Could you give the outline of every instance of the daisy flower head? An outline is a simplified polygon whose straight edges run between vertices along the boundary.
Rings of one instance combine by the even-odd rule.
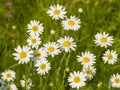
[[[49,72],[50,68],[51,70],[50,63],[45,59],[43,60],[37,60],[35,66],[36,68],[37,66],[37,72],[42,75],[44,75]]]
[[[73,73],[70,73],[70,76],[68,78],[69,85],[73,88],[75,88],[80,89],[78,88],[82,87],[86,85],[85,80],[86,82],[86,74],[82,73],[84,72],[81,72],[77,71],[79,72],[74,71]]]
[[[20,80],[20,82],[21,86],[26,88],[26,90],[31,90],[29,89],[33,86],[32,81],[29,77],[27,80]]]
[[[116,73],[118,74],[113,74],[110,79],[111,86],[115,88],[120,88],[120,74]]]
[[[45,44],[44,45],[46,52],[47,50],[48,55],[51,55],[53,58],[56,54],[57,56],[60,52],[59,48],[61,47],[55,42],[49,42]]]
[[[58,5],[53,5],[49,7],[51,8],[47,11],[47,15],[48,13],[50,17],[53,17],[51,18],[56,20],[59,19],[63,19],[64,18],[66,13],[65,9],[62,5],[56,4]]]
[[[31,20],[29,24],[27,26],[28,31],[30,34],[31,35],[35,34],[36,35],[42,34],[44,27],[43,29],[43,24],[36,20]]]
[[[96,56],[88,51],[84,52],[83,54],[83,51],[81,56],[78,55],[77,58],[78,62],[82,62],[80,63],[82,64],[84,68],[88,68],[94,64],[96,59]]]
[[[70,50],[76,51],[75,50],[76,46],[76,42],[75,44],[73,37],[69,37],[68,35],[68,37],[66,36],[63,38],[61,38],[57,41],[60,45],[61,49],[65,51],[66,52],[70,52]]]
[[[76,31],[81,27],[80,24],[81,23],[80,20],[81,19],[79,19],[75,16],[70,16],[70,18],[66,18],[66,20],[63,20],[62,23],[62,27],[66,30],[72,30]]]
[[[35,49],[33,56],[34,54],[34,58],[35,60],[42,59],[43,59],[47,57],[47,53],[45,49],[44,48],[40,48],[36,50]]]
[[[105,32],[101,33],[97,33],[95,36],[95,41],[94,39],[95,44],[101,47],[103,47],[107,48],[107,46],[112,46],[113,42],[113,40],[114,40],[112,36],[109,36],[109,34]]]
[[[95,77],[96,72],[96,68],[95,68],[92,66],[88,67],[90,68],[83,68],[84,74],[85,72],[87,76],[86,76],[90,81],[93,77],[94,75]]]
[[[107,49],[109,50],[105,51],[105,53],[104,53],[102,58],[104,61],[104,63],[113,64],[116,62],[117,62],[118,56],[118,54],[116,54],[116,51],[112,50]]]
[[[2,75],[2,79],[8,81],[6,82],[14,81],[14,80],[16,76],[14,75],[17,74],[13,71],[11,70],[7,70],[3,72]]]
[[[9,84],[11,85],[7,85],[5,90],[18,90],[17,86],[14,84]]]
[[[32,46],[32,48],[36,48],[37,49],[41,43],[41,38],[40,40],[39,36],[35,35],[31,35],[27,40],[29,46]]]
[[[13,53],[13,56],[15,56],[15,60],[18,60],[19,61],[18,64],[28,63],[29,62],[31,57],[33,57],[32,53],[33,55],[33,51],[29,48],[31,47],[26,46],[20,47],[22,46],[17,46],[19,47],[15,48],[16,53]]]

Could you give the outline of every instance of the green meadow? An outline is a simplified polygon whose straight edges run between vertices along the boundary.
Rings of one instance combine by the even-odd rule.
[[[81,52],[89,51],[95,55],[96,56],[96,60],[94,66],[96,69],[96,73],[92,80],[87,80],[85,86],[80,88],[79,90],[120,90],[120,88],[115,88],[111,86],[110,81],[110,77],[114,74],[120,74],[120,0],[0,0],[0,79],[4,71],[9,69],[15,71],[16,75],[16,77],[13,83],[17,86],[18,90],[28,90],[25,88],[21,87],[20,82],[24,77],[27,78],[31,78],[32,82],[34,86],[31,87],[30,90],[77,90],[76,88],[73,88],[69,85],[68,78],[71,72],[78,71],[82,72],[82,67],[81,63],[77,61],[77,55],[81,55]],[[41,22],[39,23],[43,23],[44,30],[42,34],[40,35],[41,41],[41,43],[39,47],[41,47],[46,43],[50,41],[51,42],[55,42],[61,37],[68,36],[73,37],[75,42],[77,46],[75,49],[75,51],[71,51],[67,53],[62,51],[62,52],[54,57],[48,56],[47,59],[50,63],[51,64],[51,68],[49,72],[44,75],[41,75],[37,73],[36,68],[33,61],[28,62],[30,63],[24,64],[18,64],[18,61],[15,60],[13,55],[11,54],[15,53],[15,49],[18,45],[23,46],[27,45],[26,41],[29,36],[27,28],[28,23],[32,20],[37,20]],[[61,5],[66,8],[66,12],[67,12],[66,16],[69,17],[72,15],[78,17],[81,21],[81,26],[77,31],[69,30],[64,30],[61,24],[62,19],[57,20],[53,20],[47,13],[48,10],[51,5],[57,5],[57,4]],[[113,36],[114,40],[114,43],[106,48],[98,46],[94,43],[94,39],[95,39],[94,35],[101,32],[104,32],[109,33],[110,36]],[[107,49],[114,50],[115,50],[118,55],[118,57],[117,62],[112,65],[104,62],[102,59],[103,54]],[[9,7],[5,4],[9,1],[12,2],[12,6]],[[80,8],[84,9],[82,10],[84,11],[80,13],[78,10]],[[51,30],[55,30],[55,34],[51,34]],[[13,17],[8,17],[8,16],[11,12],[12,16]]]

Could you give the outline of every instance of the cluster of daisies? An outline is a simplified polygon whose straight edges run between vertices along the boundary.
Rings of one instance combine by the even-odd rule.
[[[42,43],[42,41],[40,37],[44,30],[44,27],[42,22],[35,20],[31,20],[27,27],[29,35],[28,39],[26,40],[28,44],[29,45],[21,46],[19,44],[19,46],[15,48],[15,53],[13,53],[14,59],[18,61],[18,64],[22,64],[26,63],[33,62],[35,67],[38,74],[42,75],[46,75],[51,69],[51,64],[48,59],[49,59],[48,56],[54,57],[59,54],[63,52],[64,53],[70,53],[71,51],[75,51],[77,46],[75,41],[73,37],[68,36],[60,37],[56,42],[52,42],[48,41],[47,43]],[[89,80],[93,79],[96,73],[96,69],[94,66],[94,65],[96,62],[96,56],[92,53],[89,51],[84,51],[86,52],[81,52],[81,55],[77,55],[76,57],[78,62],[80,62],[83,67],[82,71],[77,71],[71,72],[69,76],[68,77],[68,81],[69,85],[73,88],[77,88],[78,89],[86,85],[86,81]],[[61,19],[61,26],[62,26],[64,30],[71,30],[76,31],[80,29],[81,25],[80,26],[81,22],[80,19],[78,17],[74,16],[67,17],[66,14],[67,14],[66,9],[62,6],[58,4],[56,5],[52,5],[47,12],[47,13],[53,20],[57,20]],[[112,36],[109,36],[109,34],[105,32],[101,33],[97,33],[94,40],[95,44],[101,47],[107,48],[108,46],[112,46],[114,40]],[[9,90],[17,90],[17,86],[13,84],[13,80],[15,79],[15,72],[11,70],[9,70],[2,73],[2,86],[4,86],[4,81],[12,81],[12,83],[9,83],[9,88],[16,88],[16,89],[6,89]],[[111,50],[109,49],[105,51],[102,58],[103,59],[105,63],[112,64],[114,64],[116,61],[117,63],[118,55],[115,50]],[[114,87],[120,88],[120,75],[118,74],[114,74],[110,79],[111,86]],[[31,86],[33,86],[32,81],[29,77],[28,79],[21,80],[20,83],[22,87],[27,87],[25,88],[30,89]],[[80,8],[78,11],[81,13],[83,10]]]
[[[14,80],[16,77],[16,73],[12,70],[7,70],[3,72],[2,75],[1,79],[0,80],[0,90],[18,90],[17,86],[15,84]],[[24,80],[20,80],[21,87],[23,87],[27,89],[28,90],[29,90],[32,85],[33,87],[32,80],[30,78],[26,79],[24,77]]]

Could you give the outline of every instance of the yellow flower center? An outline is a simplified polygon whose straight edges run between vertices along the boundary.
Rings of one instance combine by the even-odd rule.
[[[75,76],[74,78],[74,82],[77,83],[79,83],[81,80],[79,76]]]
[[[29,86],[30,82],[26,81],[25,84],[25,86]]]
[[[120,79],[119,78],[115,78],[114,82],[118,84],[119,82],[120,84]]]
[[[49,47],[48,50],[48,52],[53,52],[54,51],[54,47]]]
[[[33,31],[36,32],[38,31],[38,26],[34,25],[32,28]]]
[[[7,90],[13,90],[10,86]]]
[[[46,68],[46,64],[41,64],[40,67],[40,69],[44,70]]]
[[[60,10],[56,9],[55,11],[54,9],[54,14],[57,15],[61,14],[60,13]]]
[[[83,60],[86,64],[87,63],[91,60],[87,57],[84,57]]]
[[[21,53],[20,51],[20,58],[25,58],[27,56],[26,52],[22,51]]]
[[[72,20],[69,20],[68,23],[69,26],[74,26],[75,24],[76,23]]]
[[[110,53],[107,57],[108,57],[108,61],[109,60],[113,59],[113,57]]]
[[[13,76],[9,73],[7,74],[6,75],[7,78],[11,78]]]
[[[34,37],[31,41],[32,43],[36,43],[37,41]]]
[[[90,69],[88,69],[87,73],[88,75],[92,75],[92,70]]]
[[[63,45],[66,47],[68,47],[72,44],[68,41],[64,41]]]
[[[39,58],[41,55],[41,53],[39,52],[35,52],[34,55],[35,58]]]
[[[103,37],[100,39],[100,42],[105,43],[107,42],[107,38]]]

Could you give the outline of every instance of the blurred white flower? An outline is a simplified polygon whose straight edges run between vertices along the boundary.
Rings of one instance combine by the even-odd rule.
[[[117,52],[112,50],[107,49],[109,50],[105,51],[105,53],[104,53],[102,58],[104,61],[104,63],[113,64],[116,62],[117,62],[118,56],[119,55],[115,53]]]
[[[8,82],[13,81],[14,81],[14,80],[16,76],[15,77],[16,73],[14,71],[10,70],[5,70],[7,71],[2,72],[2,79],[8,81]]]
[[[105,32],[101,33],[97,33],[95,36],[95,41],[94,39],[95,44],[101,47],[103,47],[107,48],[107,46],[112,46],[113,42],[113,40],[114,40],[112,36],[109,36],[109,34]]]
[[[70,76],[68,78],[69,85],[73,88],[75,88],[80,89],[78,88],[82,87],[86,85],[85,80],[86,82],[86,74],[82,73],[84,72],[81,72],[77,71],[79,72],[74,71],[73,73],[70,73]]]
[[[113,74],[110,79],[111,86],[116,88],[120,88],[120,74],[116,73],[118,74]]]
[[[56,54],[57,56],[60,52],[60,48],[59,50],[60,46],[55,42],[49,42],[45,44],[44,45],[46,52],[47,50],[48,55],[51,55],[53,58]]]
[[[42,75],[45,75],[47,73],[49,73],[47,72],[51,69],[50,64],[47,60],[43,59],[41,60],[37,60],[35,65],[37,68],[37,72]]]
[[[43,24],[36,20],[31,20],[29,24],[27,25],[28,31],[26,31],[30,33],[30,35],[35,35],[39,36],[39,34],[42,34],[44,27],[43,29]]]
[[[70,18],[65,18],[67,19],[62,21],[62,26],[64,30],[72,30],[76,31],[81,27],[80,23],[81,23],[79,18],[78,20],[78,18],[74,16],[70,16]]]
[[[60,39],[56,41],[60,44],[61,49],[65,51],[66,52],[70,52],[70,50],[76,51],[75,50],[75,49],[77,46],[75,42],[74,41],[73,37],[69,37],[68,35],[68,37],[66,36],[63,38],[60,37]]]
[[[65,16],[66,12],[64,7],[58,4],[57,5],[53,5],[49,7],[51,8],[47,11],[47,15],[48,13],[50,17],[51,15],[52,19],[56,19],[55,20],[59,19],[63,19]]]
[[[16,53],[13,53],[13,56],[16,56],[13,58],[16,58],[14,59],[19,61],[18,64],[22,64],[20,63],[24,64],[22,63],[28,63],[29,62],[31,57],[33,57],[32,53],[33,55],[33,51],[29,48],[31,47],[26,46],[20,47],[22,46],[17,46],[19,47],[15,48]]]

